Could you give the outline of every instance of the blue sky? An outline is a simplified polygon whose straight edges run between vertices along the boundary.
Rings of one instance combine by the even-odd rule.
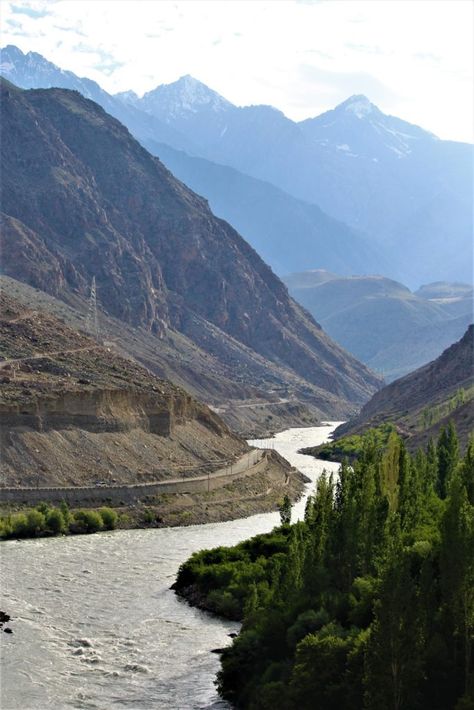
[[[15,44],[25,51],[37,51],[61,67],[94,79],[110,92],[132,89],[139,94],[190,73],[238,105],[261,103],[272,104],[297,121],[321,113],[354,94],[364,93],[383,110],[418,124],[444,138],[473,141],[473,4],[468,0],[230,0],[176,0],[1,0],[2,44]]]

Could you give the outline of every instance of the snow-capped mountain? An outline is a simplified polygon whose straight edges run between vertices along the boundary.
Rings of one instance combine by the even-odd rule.
[[[24,53],[14,45],[9,45],[0,50],[0,74],[14,84],[22,88],[64,88],[77,91],[87,98],[94,101],[103,107],[105,111],[109,113],[127,126],[132,133],[150,138],[158,138],[164,142],[179,143],[186,151],[192,148],[192,141],[187,141],[186,137],[176,135],[173,126],[161,124],[159,119],[149,117],[134,106],[133,96],[139,101],[138,96],[132,92],[126,92],[127,96],[125,101],[123,96],[113,96],[104,90],[94,81],[87,78],[79,77],[71,71],[64,70],[37,53],[33,52]]]
[[[414,125],[383,113],[363,95],[354,95],[333,109],[315,118],[307,119],[299,124],[307,136],[319,146],[339,151],[348,158],[365,157],[377,162],[382,158],[387,161],[393,158],[402,159],[411,154],[418,141],[437,141],[436,136]],[[341,135],[345,142],[341,144]]]
[[[270,183],[300,200],[317,205],[330,216],[367,235],[377,250],[382,250],[391,267],[390,275],[414,287],[423,282],[442,280],[470,281],[472,277],[472,165],[473,153],[471,145],[441,140],[419,127],[384,113],[364,96],[356,95],[320,116],[296,124],[275,108],[267,106],[237,107],[190,75],[168,85],[159,86],[141,99],[129,91],[113,97],[103,92],[96,84],[62,71],[34,53],[25,54],[9,46],[2,54],[3,76],[21,86],[55,85],[81,90],[77,82],[87,82],[82,89],[122,122],[150,150],[159,143],[234,169],[245,175]],[[216,186],[205,186],[209,176],[220,172],[212,170],[194,184],[209,200]],[[308,268],[319,267],[316,254],[309,256]],[[294,232],[289,231],[288,240],[294,240]],[[56,72],[51,79],[52,66]]]
[[[175,82],[161,85],[144,95],[140,102],[141,108],[169,123],[174,120],[178,120],[188,114],[196,114],[203,111],[217,113],[221,113],[233,108],[232,104],[207,86],[190,75],[185,75]]]

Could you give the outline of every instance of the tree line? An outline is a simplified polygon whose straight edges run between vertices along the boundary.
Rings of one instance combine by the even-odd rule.
[[[242,632],[224,652],[218,682],[220,693],[236,706],[253,710],[362,710],[451,710],[474,709],[474,441],[461,458],[455,429],[451,423],[427,449],[410,456],[398,435],[393,431],[382,450],[370,432],[364,439],[361,454],[353,464],[343,463],[336,479],[323,474],[307,504],[304,521],[283,525],[268,536],[269,548],[264,550],[265,535],[233,548],[222,548],[196,554],[181,568],[182,582],[199,588],[208,598],[227,599],[227,607],[243,619]]]

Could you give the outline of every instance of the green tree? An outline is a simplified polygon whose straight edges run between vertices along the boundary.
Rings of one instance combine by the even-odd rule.
[[[459,457],[459,445],[457,436],[453,421],[450,420],[447,428],[443,428],[439,437],[437,447],[438,469],[438,480],[437,484],[438,492],[441,498],[446,498],[449,481],[457,465]]]
[[[285,495],[279,507],[280,517],[281,523],[282,525],[286,524],[290,524],[291,520],[291,501],[288,495]]]

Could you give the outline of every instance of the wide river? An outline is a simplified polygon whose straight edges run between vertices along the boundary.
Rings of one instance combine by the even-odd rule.
[[[115,708],[179,710],[228,708],[216,695],[214,680],[219,667],[219,657],[210,651],[230,643],[229,634],[238,630],[238,624],[218,619],[191,607],[169,590],[180,564],[195,551],[220,545],[232,545],[255,534],[269,531],[279,523],[279,514],[270,513],[222,523],[176,528],[117,531],[92,535],[6,542],[1,543],[0,609],[11,615],[13,634],[1,633],[0,710],[55,710],[61,708]],[[337,470],[337,465],[296,453],[299,448],[325,442],[335,425],[287,430],[270,439],[249,442],[254,446],[273,447],[314,482],[323,470]],[[293,519],[303,516],[305,501],[304,497],[294,506]],[[307,495],[315,486],[309,483]]]

